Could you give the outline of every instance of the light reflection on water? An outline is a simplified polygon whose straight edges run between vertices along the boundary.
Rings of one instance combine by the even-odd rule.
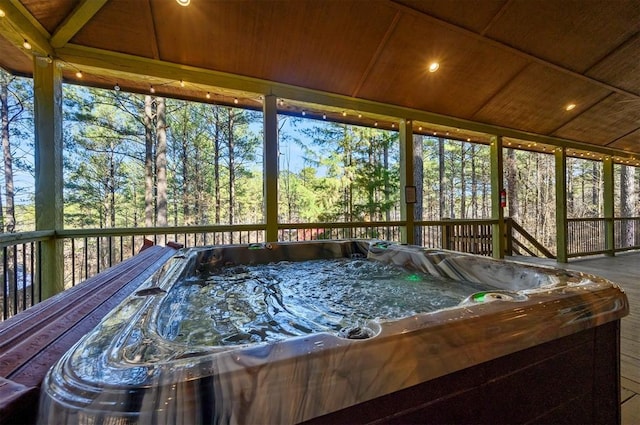
[[[188,279],[175,285],[166,297],[159,315],[158,330],[164,338],[191,345],[234,345],[277,340],[323,331],[336,332],[345,327],[355,326],[371,319],[397,319],[418,313],[429,312],[456,305],[474,292],[492,289],[488,286],[440,278],[371,260],[342,258],[226,267],[213,274]]]

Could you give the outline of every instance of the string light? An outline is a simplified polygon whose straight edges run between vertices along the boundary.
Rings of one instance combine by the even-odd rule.
[[[211,96],[210,92],[207,92],[206,94],[206,98],[209,99],[211,98]]]
[[[346,117],[347,115],[346,111],[343,111],[342,114],[343,117]]]
[[[327,118],[326,114],[323,114],[322,118],[325,119]]]
[[[234,98],[234,104],[238,104],[239,102],[238,98]]]
[[[23,46],[25,49],[30,50],[32,49],[32,45],[29,43],[27,39],[24,39]]]
[[[120,91],[121,88],[120,87],[118,83],[116,83],[114,87],[115,92],[116,91]]]
[[[79,69],[75,74],[76,77],[80,79],[84,78],[83,77],[83,74]]]
[[[185,87],[185,82],[182,80],[180,80],[180,85],[181,87]]]
[[[155,93],[156,90],[155,89],[152,84],[150,87],[150,93]]]
[[[304,110],[302,110],[302,116],[306,116],[306,111]]]

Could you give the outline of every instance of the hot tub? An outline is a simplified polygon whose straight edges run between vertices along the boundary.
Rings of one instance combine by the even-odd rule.
[[[594,276],[453,252],[371,241],[348,240],[220,246],[182,250],[111,313],[49,371],[42,387],[39,417],[40,423],[224,423],[265,424],[318,423],[561,422],[574,423],[619,421],[619,319],[628,313],[627,297],[615,284]],[[377,287],[379,278],[357,271],[369,263],[382,264],[395,280]],[[311,268],[311,282],[303,283],[296,272]],[[354,284],[349,287],[330,274],[336,270]],[[294,277],[282,282],[277,270],[292,270]],[[355,313],[351,316],[338,301],[344,296]],[[314,272],[316,260],[339,261],[326,263]],[[368,302],[380,292],[384,302]],[[267,264],[267,272],[255,268]]]

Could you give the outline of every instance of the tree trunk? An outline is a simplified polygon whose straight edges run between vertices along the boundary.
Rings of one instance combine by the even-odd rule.
[[[217,106],[213,106],[214,110],[215,123],[214,138],[214,185],[215,207],[215,224],[221,224],[221,195],[220,172],[220,149],[221,145],[220,116],[220,111]]]
[[[192,216],[193,212],[191,207],[193,203],[192,200],[199,195],[191,190],[192,182],[192,178],[189,171],[189,158],[187,134],[187,118],[188,105],[183,105],[182,131],[180,143],[180,157],[182,180],[182,188],[181,192],[183,216],[184,225],[195,224]],[[199,171],[196,171],[196,175],[198,175]]]
[[[599,197],[600,189],[600,181],[599,183],[600,174],[599,163],[595,161],[592,161],[592,179],[591,196],[593,208],[593,217],[598,217],[600,214],[600,206],[599,208],[600,200],[600,195]]]
[[[517,221],[519,220],[519,199],[517,189],[517,170],[515,150],[510,147],[507,151],[507,158],[505,162],[506,174],[506,187],[508,203],[508,216]]]
[[[445,211],[446,209],[444,192],[445,188],[445,168],[444,151],[445,153],[444,144],[444,138],[438,138],[438,153],[439,175],[439,214],[440,218],[445,218]]]
[[[15,233],[14,183],[13,176],[13,161],[10,143],[9,133],[8,100],[8,82],[3,78],[0,88],[0,97],[1,119],[2,131],[1,129],[4,161],[5,190],[6,208],[6,212],[3,216],[4,226],[4,231],[8,233]]]
[[[413,217],[415,221],[419,221],[423,220],[423,184],[424,177],[423,140],[423,136],[419,135],[414,135],[413,138],[413,179],[416,190],[416,200],[414,207]],[[422,226],[414,226],[414,245],[423,246],[424,242],[422,236]]]
[[[390,187],[389,186],[389,172],[388,174],[389,166],[389,147],[387,143],[385,143],[383,149],[384,188],[385,214],[385,221],[391,221]],[[390,235],[386,238],[389,239]]]
[[[233,110],[227,107],[226,111],[228,115],[227,125],[228,147],[229,175],[229,203],[228,207],[229,217],[229,224],[234,224],[234,213],[235,191],[235,155],[234,124],[235,126],[234,120],[235,116]],[[231,233],[232,237],[231,243],[233,243],[233,233]]]
[[[478,198],[477,194],[478,188],[478,183],[476,165],[477,160],[476,155],[476,144],[472,142],[471,147],[471,206],[472,212],[471,216],[474,220],[478,218]]]
[[[461,201],[460,208],[460,218],[466,218],[466,176],[465,172],[466,164],[466,157],[465,144],[464,141],[461,145],[460,171],[460,181],[461,187],[460,185],[461,196],[460,203]]]
[[[635,206],[638,201],[634,188],[635,176],[635,167],[622,165],[620,167],[620,207],[621,217],[633,217],[635,210]],[[621,238],[622,238],[623,247],[634,246],[634,229],[631,222],[627,220],[622,220]]]
[[[109,165],[108,188],[108,207],[109,227],[115,227],[116,217],[115,195],[116,189],[116,169],[114,147],[112,142],[111,149],[109,153]]]
[[[154,175],[153,164],[153,146],[155,130],[153,124],[153,101],[152,96],[145,96],[144,115],[145,139],[145,226],[149,227],[153,226],[154,210],[154,193],[153,180]]]
[[[167,226],[167,164],[166,153],[167,145],[166,132],[165,99],[161,97],[156,97],[157,119],[156,133],[157,137],[156,159],[157,181],[157,226]]]
[[[573,182],[573,161],[567,159],[566,170],[567,168],[566,185],[567,209],[567,217],[571,218],[575,217],[574,199]]]

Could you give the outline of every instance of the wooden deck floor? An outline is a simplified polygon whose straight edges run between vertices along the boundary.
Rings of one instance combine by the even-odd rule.
[[[515,260],[531,262],[580,271],[604,277],[620,285],[626,293],[630,304],[630,314],[622,320],[621,331],[621,347],[622,425],[635,425],[640,424],[640,252],[635,252],[619,254],[614,257],[601,256],[583,259],[573,259],[567,264],[560,264],[552,260],[524,257],[511,257]]]

